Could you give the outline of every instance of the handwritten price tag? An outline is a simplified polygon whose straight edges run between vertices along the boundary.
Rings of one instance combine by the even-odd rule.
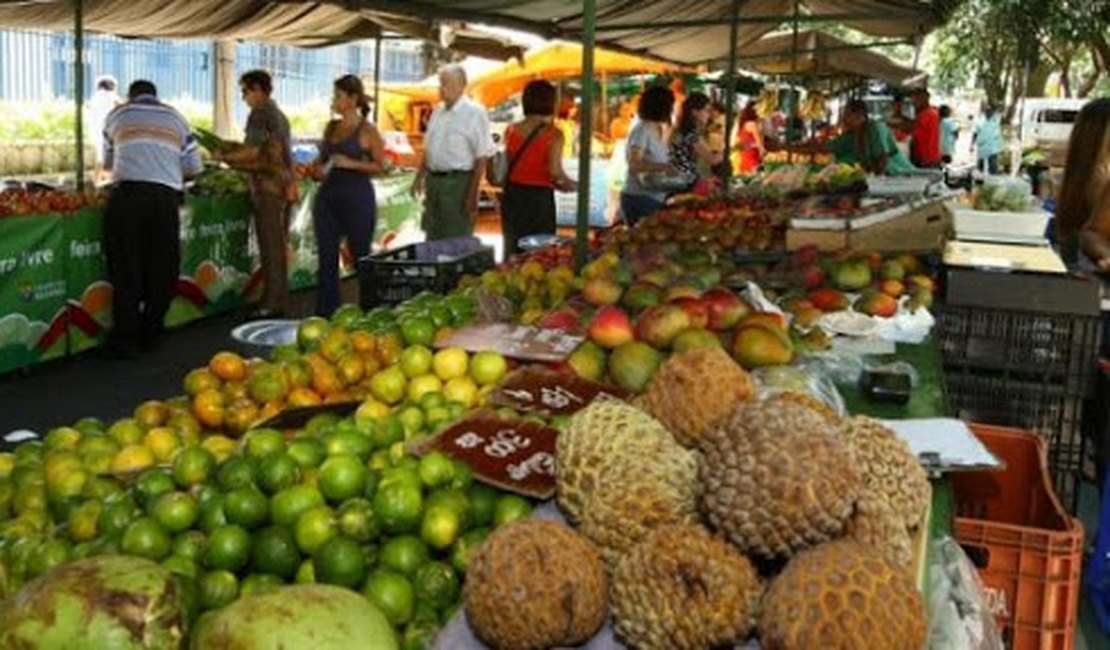
[[[471,352],[486,350],[492,350],[511,358],[534,361],[555,362],[563,361],[586,339],[582,336],[572,335],[559,330],[547,330],[529,326],[500,323],[464,327],[453,333],[447,338],[436,343],[436,347],[460,347]]]
[[[601,396],[625,399],[629,396],[623,389],[536,367],[526,367],[515,371],[506,378],[490,398],[493,403],[502,406],[506,406],[522,411],[539,413],[547,415],[570,415],[586,407],[595,399]]]
[[[541,424],[503,417],[488,411],[479,411],[420,444],[414,451],[421,455],[436,450],[467,464],[479,480],[503,489],[539,499],[548,499],[555,494],[555,462],[557,430]]]

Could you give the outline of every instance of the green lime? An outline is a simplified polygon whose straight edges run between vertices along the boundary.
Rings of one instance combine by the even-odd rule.
[[[416,531],[420,525],[423,502],[423,497],[420,488],[408,482],[395,482],[387,484],[380,485],[374,497],[373,505],[375,514],[386,532],[398,534]]]
[[[83,491],[82,496],[88,499],[103,501],[112,495],[122,493],[124,489],[123,486],[118,479],[108,476],[94,476],[86,483]]]
[[[126,528],[142,513],[133,502],[128,500],[106,503],[99,517],[98,524],[99,533],[104,536],[118,539]]]
[[[383,488],[387,486],[399,484],[405,484],[410,485],[422,491],[423,485],[418,470],[418,465],[410,467],[403,467],[397,466],[389,468],[381,473],[378,488]]]
[[[301,480],[300,467],[292,457],[284,453],[270,455],[260,460],[258,468],[259,472],[258,481],[259,487],[268,494],[273,495],[280,491],[295,485]]]
[[[340,454],[329,457],[320,468],[317,485],[322,494],[329,502],[337,503],[363,494],[366,486],[368,471],[366,467],[358,457],[348,454]]]
[[[215,570],[204,573],[199,580],[199,597],[201,608],[205,610],[212,610],[221,608],[231,603],[238,597],[239,591],[238,579],[234,573],[226,570]]]
[[[469,531],[460,537],[452,547],[450,555],[450,561],[454,569],[460,574],[464,574],[467,568],[470,558],[475,550],[483,543],[490,533],[490,529],[486,528],[480,528]]]
[[[199,527],[204,533],[209,534],[216,529],[227,524],[226,512],[224,508],[224,498],[221,494],[200,502],[200,508]]]
[[[313,555],[325,544],[338,535],[338,528],[335,514],[328,506],[317,506],[307,511],[297,520],[294,531],[296,545],[306,554]]]
[[[252,541],[251,552],[251,567],[253,572],[277,576],[286,581],[293,578],[301,562],[301,556],[293,535],[287,527],[270,526],[255,533]]]
[[[280,576],[265,574],[253,574],[246,577],[240,584],[240,596],[245,597],[255,594],[264,593],[276,590],[285,584]]]
[[[402,535],[389,540],[380,548],[379,563],[384,567],[398,572],[406,576],[413,576],[418,568],[430,560],[430,551],[421,539],[413,535]]]
[[[438,611],[442,611],[453,604],[458,600],[460,591],[460,583],[457,575],[449,565],[438,561],[433,561],[425,564],[418,569],[413,580],[416,597],[419,601],[429,604]]]
[[[255,487],[242,487],[228,492],[224,498],[224,511],[228,523],[235,524],[247,530],[253,530],[265,524],[269,517],[270,503],[266,496]]]
[[[170,492],[160,496],[149,510],[149,514],[170,534],[174,534],[190,529],[199,517],[199,508],[195,500],[189,495],[182,492]]]
[[[397,626],[404,625],[411,620],[415,604],[415,592],[412,584],[404,575],[390,570],[379,569],[370,575],[363,590],[364,595],[375,605],[380,609],[392,625]]]
[[[171,542],[170,538],[162,527],[155,519],[148,517],[140,517],[132,522],[125,530],[120,543],[121,549],[125,554],[138,556],[158,562],[169,554],[171,547]]]
[[[431,391],[421,396],[419,403],[420,408],[426,412],[432,409],[445,407],[447,402],[446,398],[442,392],[438,391]]]
[[[366,561],[362,548],[353,540],[343,537],[335,537],[323,545],[313,557],[317,581],[324,584],[332,584],[354,589],[364,582],[366,571]]]
[[[28,561],[28,577],[32,577],[42,575],[55,567],[70,561],[72,557],[71,545],[65,540],[58,538],[43,541],[31,555]]]
[[[432,319],[426,316],[407,316],[400,321],[401,333],[406,346],[422,345],[426,347],[432,347],[434,342],[436,327]]]
[[[190,492],[194,495],[199,505],[203,508],[211,502],[222,500],[223,493],[220,488],[210,484],[202,484],[193,488]]]
[[[438,451],[431,451],[421,458],[419,464],[419,475],[424,486],[432,489],[449,484],[454,478],[455,465],[451,458]]]
[[[76,422],[76,423],[72,426],[86,435],[99,434],[104,434],[107,425],[101,420],[95,417],[85,417]]]
[[[277,493],[270,501],[270,518],[273,524],[291,527],[295,525],[303,513],[313,508],[324,504],[323,497],[315,486],[300,484]]]
[[[251,487],[255,486],[255,471],[254,464],[251,459],[247,457],[236,456],[230,458],[221,465],[217,475],[217,481],[220,488],[227,492],[240,488]]]
[[[433,508],[447,508],[453,511],[459,517],[461,527],[465,528],[469,525],[470,507],[470,503],[466,492],[461,489],[450,488],[437,491],[431,494],[426,501],[425,508],[426,511]]]
[[[177,555],[171,555],[162,561],[162,566],[169,570],[175,574],[192,580],[196,578],[198,573],[197,563],[194,559]]]
[[[316,581],[314,563],[311,558],[306,558],[300,565],[294,578],[294,584],[314,584]]]
[[[437,406],[425,411],[426,425],[427,432],[435,433],[452,422],[451,411],[445,406]]]
[[[183,488],[187,488],[207,482],[213,476],[217,463],[215,456],[209,451],[199,445],[191,445],[184,448],[175,455],[173,462],[173,476],[178,485]]]
[[[209,534],[205,557],[205,565],[210,569],[224,569],[232,571],[238,571],[246,565],[250,555],[251,538],[248,532],[237,525],[224,525],[214,530]]]
[[[468,489],[474,483],[474,474],[470,467],[464,462],[455,459],[454,476],[451,483],[452,488],[464,490]]]
[[[468,500],[470,505],[469,512],[469,523],[475,526],[488,526],[492,524],[499,496],[499,492],[495,489],[483,484],[475,483],[467,490]]]
[[[361,498],[356,498],[344,502],[338,511],[339,527],[342,534],[361,543],[370,542],[380,534],[380,525],[373,511],[373,506],[368,500]]]
[[[373,444],[371,438],[355,430],[345,431],[336,430],[326,436],[325,441],[328,457],[342,454],[353,455],[364,461],[368,459],[373,450]]]
[[[437,550],[443,550],[451,546],[459,535],[461,527],[461,519],[459,514],[452,508],[445,506],[438,506],[425,508],[421,526],[421,539],[430,547]]]
[[[287,451],[288,455],[294,459],[302,469],[306,469],[318,467],[328,454],[325,445],[319,440],[315,438],[302,437],[295,439],[289,443]]]
[[[149,507],[156,498],[177,488],[172,474],[166,470],[158,469],[144,471],[135,482],[134,487],[139,503],[145,507]]]
[[[271,455],[281,453],[287,449],[283,433],[274,429],[257,429],[249,432],[245,440],[245,449],[248,456],[258,459]]]
[[[524,498],[517,495],[509,494],[501,496],[498,500],[495,507],[493,520],[494,526],[498,528],[515,521],[526,518],[530,515],[532,508],[531,504]]]
[[[180,533],[174,538],[171,551],[173,555],[190,559],[195,562],[200,562],[203,557],[207,543],[206,536],[201,531],[195,530],[191,530]]]
[[[103,501],[90,500],[82,503],[70,511],[67,519],[68,537],[75,542],[85,542],[94,539],[98,533],[99,518],[104,508]]]
[[[305,424],[304,431],[313,436],[320,436],[333,428],[342,419],[338,414],[325,412],[314,416]]]
[[[425,416],[423,410],[416,406],[406,406],[396,417],[388,430],[384,431],[375,430],[375,448],[384,448],[393,444],[416,435],[423,431],[425,424]]]

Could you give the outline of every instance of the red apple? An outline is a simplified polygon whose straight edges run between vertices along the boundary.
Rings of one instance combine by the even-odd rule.
[[[690,327],[700,329],[708,327],[709,313],[708,305],[701,298],[681,297],[671,301],[671,304],[677,305],[686,313],[690,320]]]
[[[633,339],[634,335],[631,323],[626,313],[620,309],[612,306],[603,306],[595,315],[588,328],[589,339],[601,347],[608,349],[613,349]]]
[[[541,329],[561,330],[570,333],[580,333],[582,330],[579,314],[571,308],[560,308],[544,315],[535,325]]]
[[[751,311],[750,306],[730,290],[723,288],[715,288],[704,293],[701,298],[702,302],[708,307],[708,319],[707,328],[713,331],[724,331],[732,328],[745,316]]]

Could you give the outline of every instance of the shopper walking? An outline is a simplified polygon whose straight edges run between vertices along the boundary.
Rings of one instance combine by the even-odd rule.
[[[413,194],[424,193],[424,208],[422,226],[428,240],[438,240],[472,235],[477,217],[480,185],[485,175],[486,164],[494,149],[487,112],[482,106],[465,96],[467,81],[465,70],[456,63],[442,68],[439,73],[441,104],[435,109],[428,123],[423,160],[413,185]]]
[[[564,137],[561,131],[553,126],[557,92],[554,84],[541,80],[535,80],[527,83],[522,96],[524,119],[508,127],[506,131],[506,153],[509,169],[502,197],[502,228],[506,258],[520,251],[519,240],[527,236],[537,234],[556,234],[555,189],[570,191],[576,186],[566,174],[562,165]]]
[[[248,172],[264,289],[260,309],[252,314],[252,319],[283,316],[289,307],[287,244],[290,210],[297,199],[297,189],[291,150],[291,138],[288,120],[272,97],[273,86],[271,76],[263,70],[253,70],[240,77],[242,97],[251,110],[248,117],[244,144],[230,147],[217,153],[217,158],[234,168]]]
[[[674,94],[669,88],[657,86],[645,90],[641,97],[638,109],[639,119],[630,132],[626,150],[627,172],[625,182],[620,194],[620,204],[623,217],[629,225],[635,225],[638,221],[663,207],[667,194],[666,190],[654,189],[647,177],[657,174],[674,175],[678,173],[676,167],[671,164],[668,143],[674,104]]]
[[[926,89],[920,88],[913,92],[911,99],[915,109],[915,115],[912,132],[910,161],[918,168],[940,168],[942,161],[940,146],[940,118],[938,110],[930,104],[930,94]]]
[[[336,118],[327,123],[320,148],[320,155],[314,167],[316,176],[322,183],[314,204],[313,221],[319,263],[316,314],[327,318],[340,305],[339,284],[339,245],[344,238],[356,260],[369,255],[376,224],[376,197],[370,177],[387,171],[389,164],[385,156],[383,139],[374,124],[368,121],[370,106],[361,80],[356,75],[345,75],[334,82],[331,109]]]
[[[114,323],[108,349],[113,356],[123,358],[134,356],[139,349],[155,346],[163,330],[163,322],[179,272],[180,244],[179,221],[185,179],[200,173],[202,167],[198,146],[184,117],[176,110],[158,100],[155,85],[148,81],[135,81],[128,90],[128,102],[112,111],[105,122],[104,162],[112,174],[113,185],[104,218],[104,235],[109,280],[113,283],[113,307]]]
[[[978,169],[992,175],[997,174],[999,170],[998,159],[1003,150],[1003,140],[1001,130],[1000,116],[992,105],[985,105],[981,117],[974,127],[972,138],[972,146],[975,150]]]
[[[952,115],[951,108],[947,105],[943,105],[939,108],[940,126],[940,150],[943,164],[951,164],[955,153],[955,148],[959,133],[960,127],[959,123]]]

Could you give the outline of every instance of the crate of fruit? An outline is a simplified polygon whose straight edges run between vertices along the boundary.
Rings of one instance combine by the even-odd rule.
[[[463,275],[478,275],[494,267],[494,248],[483,246],[475,237],[419,243],[368,256],[359,260],[358,269],[360,292],[360,305],[363,309],[400,303],[424,291],[443,294],[455,288]]]
[[[1017,650],[1048,648],[1067,650],[1073,647],[1076,629],[1084,538],[1082,523],[1067,514],[1053,490],[1048,471],[1045,444],[1037,435],[1015,429],[975,425],[971,428],[989,450],[1007,465],[1003,471],[958,474],[953,476],[953,495],[956,507],[955,532],[957,539],[977,568],[988,593],[990,605],[1008,647]]]

